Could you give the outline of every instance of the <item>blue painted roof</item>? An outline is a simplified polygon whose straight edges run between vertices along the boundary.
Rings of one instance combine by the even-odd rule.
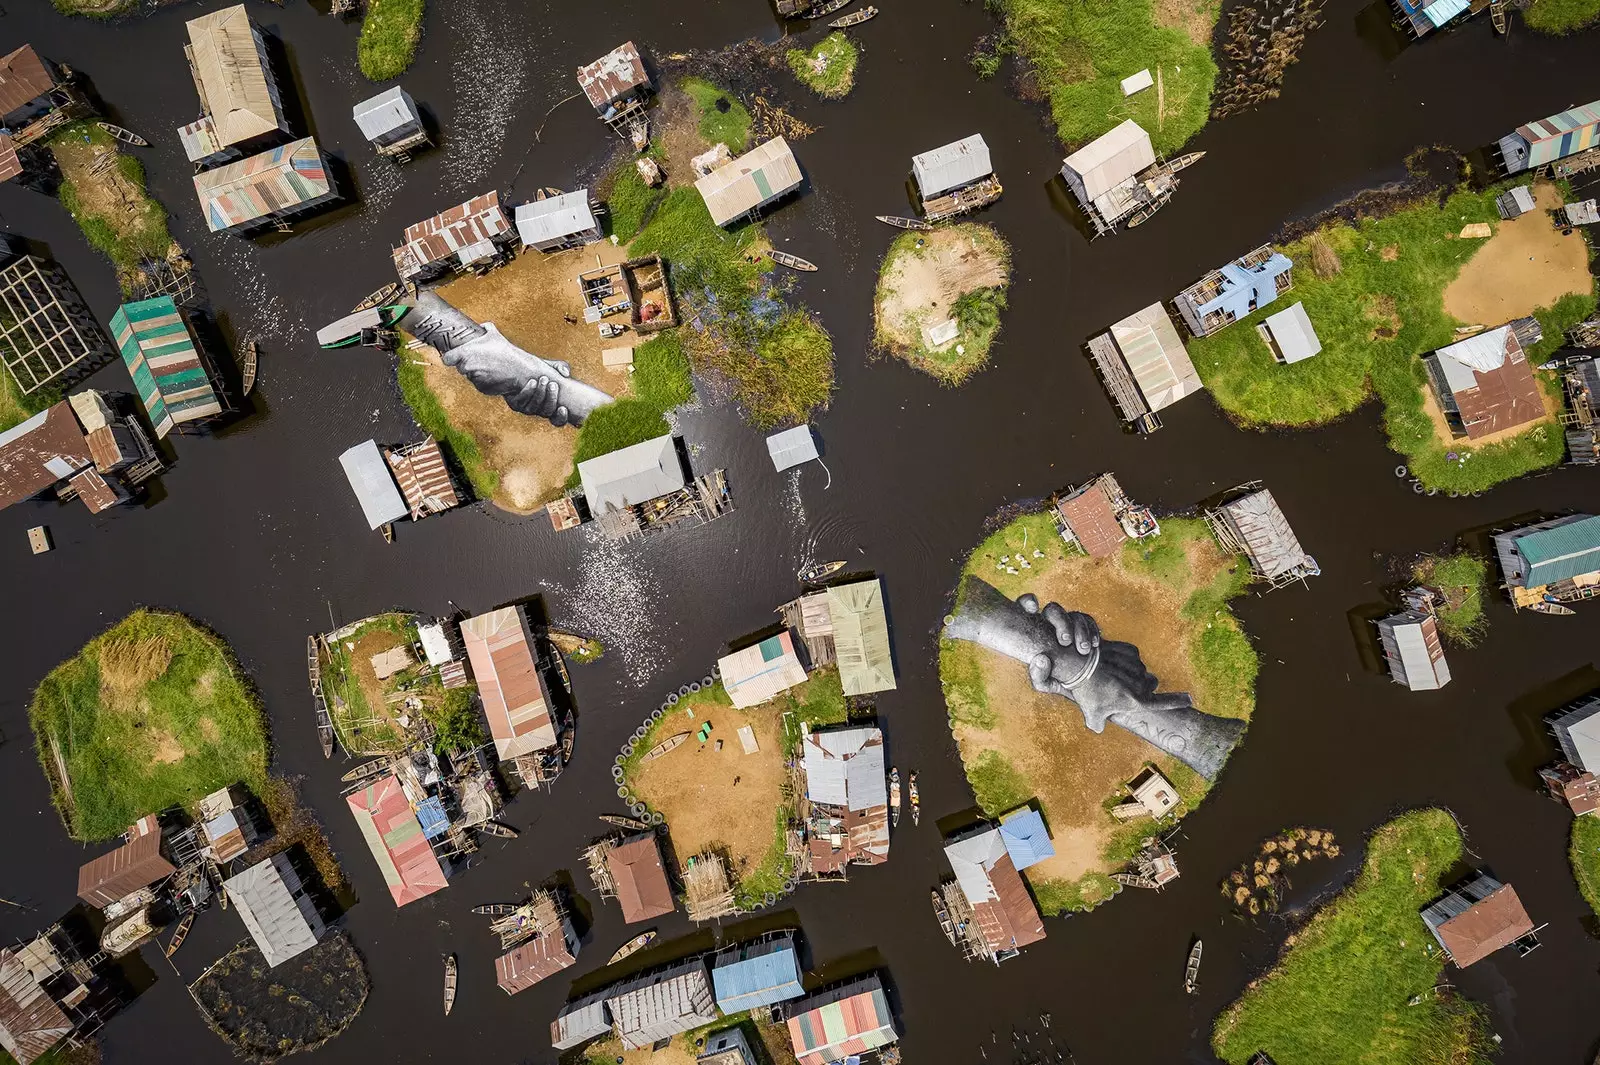
[[[416,806],[416,815],[426,837],[431,840],[444,836],[448,832],[449,820],[440,798],[436,796],[430,796]]]
[[[1448,22],[1468,9],[1471,0],[1434,0],[1425,5],[1422,10],[1423,15],[1432,23],[1435,28],[1441,28]]]
[[[1056,854],[1040,813],[1030,808],[1023,808],[1002,817],[999,831],[1007,852],[1017,870],[1023,870]]]
[[[1277,295],[1276,278],[1292,268],[1292,261],[1280,253],[1273,253],[1266,261],[1248,270],[1235,263],[1230,263],[1219,270],[1224,279],[1223,290],[1215,297],[1198,307],[1201,318],[1219,310],[1229,311],[1235,320],[1244,318],[1254,310],[1273,302]]]
[[[799,966],[792,939],[782,938],[745,947],[736,947],[717,955],[713,965],[712,975],[717,1005],[726,1015],[795,998],[804,995]]]

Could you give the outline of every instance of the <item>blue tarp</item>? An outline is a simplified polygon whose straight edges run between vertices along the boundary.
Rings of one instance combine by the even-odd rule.
[[[448,832],[449,820],[440,798],[434,796],[426,799],[416,807],[416,815],[427,839],[433,840],[443,836]]]
[[[1225,281],[1219,295],[1196,308],[1201,319],[1219,310],[1230,312],[1233,320],[1243,319],[1254,311],[1274,301],[1277,297],[1276,278],[1292,268],[1292,261],[1280,253],[1273,253],[1267,260],[1248,270],[1233,262],[1219,269]]]
[[[712,973],[717,1005],[726,1015],[796,998],[804,994],[799,967],[792,940],[785,938],[742,948],[735,948],[718,955],[714,962]]]
[[[1031,808],[1023,808],[1003,817],[999,829],[1005,847],[1016,869],[1020,871],[1048,858],[1054,856],[1055,852],[1047,830],[1039,813]]]

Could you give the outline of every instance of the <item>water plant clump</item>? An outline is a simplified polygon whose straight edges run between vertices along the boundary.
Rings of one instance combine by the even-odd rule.
[[[363,19],[358,44],[358,63],[363,75],[374,82],[396,78],[411,65],[421,34],[425,7],[424,0],[368,0],[367,10]]]
[[[790,49],[785,57],[790,69],[797,79],[818,95],[827,99],[838,99],[848,95],[854,86],[854,78],[859,56],[858,49],[846,34],[835,30],[809,50]]]
[[[246,1059],[264,1063],[323,1045],[347,1029],[362,1009],[371,988],[366,965],[345,931],[337,929],[313,947],[271,968],[252,940],[243,941],[204,972],[189,989],[207,1025]]]
[[[1321,829],[1298,827],[1264,841],[1253,858],[1231,873],[1221,884],[1222,893],[1237,907],[1253,916],[1277,911],[1282,896],[1292,887],[1289,876],[1291,870],[1320,858],[1337,858],[1341,852],[1332,832]]]

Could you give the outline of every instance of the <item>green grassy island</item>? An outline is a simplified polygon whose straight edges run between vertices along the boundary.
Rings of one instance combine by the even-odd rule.
[[[875,300],[875,343],[946,384],[959,384],[987,363],[990,349],[1000,329],[1000,313],[1005,309],[1011,262],[1009,247],[992,227],[977,223],[963,223],[925,232],[907,232],[891,243],[880,270]],[[936,331],[954,323],[955,334],[946,338]]]
[[[130,295],[139,277],[142,259],[165,259],[173,245],[164,207],[147,194],[143,166],[137,158],[120,150],[116,140],[90,120],[69,123],[51,135],[47,143],[63,178],[57,195],[91,245],[111,259],[124,295]],[[115,153],[115,165],[96,173],[92,165],[105,152]]]
[[[137,610],[42,679],[29,710],[38,754],[58,809],[73,837],[90,842],[114,838],[140,817],[176,806],[189,806],[217,788],[241,781],[259,795],[266,781],[268,745],[261,703],[221,639],[178,614]]]
[[[1122,785],[1153,764],[1181,795],[1180,817],[1205,797],[1211,783],[1174,758],[1119,727],[1091,733],[1070,701],[1033,691],[1023,666],[977,644],[943,638],[940,643],[940,675],[952,731],[978,805],[991,817],[1036,800],[1055,837],[1056,855],[1024,872],[1045,914],[1092,909],[1122,889],[1109,875],[1125,867],[1156,827],[1149,819],[1118,821],[1109,808],[1127,797]],[[1251,575],[1240,557],[1223,554],[1200,519],[1162,518],[1160,535],[1125,544],[1116,555],[1096,560],[1063,543],[1049,512],[1022,515],[984,540],[968,558],[961,575],[979,577],[1010,599],[1027,592],[1095,617],[1106,639],[1133,642],[1163,691],[1189,691],[1197,708],[1212,715],[1248,720],[1253,711],[1258,656],[1227,604],[1245,590]],[[1026,570],[1001,560],[1029,559]]]
[[[1446,602],[1437,611],[1438,628],[1444,638],[1463,647],[1473,646],[1482,638],[1487,626],[1483,613],[1483,598],[1488,587],[1488,566],[1484,560],[1467,552],[1460,552],[1447,556],[1426,555],[1413,568],[1413,577],[1419,583],[1443,593]]]
[[[854,75],[859,56],[858,49],[844,32],[835,30],[809,50],[791,49],[785,54],[788,66],[797,79],[818,95],[827,99],[839,99],[848,95],[854,86]]]
[[[385,81],[399,76],[411,65],[420,39],[425,10],[424,0],[367,0],[367,10],[362,22],[358,46],[358,64],[363,75],[372,81]]]
[[[1569,859],[1574,876],[1582,895],[1596,915],[1600,915],[1600,818],[1586,815],[1576,817],[1573,823],[1569,846]]]
[[[1216,1020],[1212,1049],[1230,1065],[1243,1065],[1263,1050],[1279,1065],[1321,1065],[1328,1062],[1361,1062],[1365,1065],[1487,1065],[1495,1048],[1479,1006],[1451,994],[1432,991],[1445,965],[1444,958],[1421,919],[1420,910],[1440,894],[1441,880],[1463,856],[1463,842],[1454,820],[1445,810],[1425,809],[1406,814],[1380,827],[1371,837],[1363,869],[1354,883],[1320,911],[1290,940],[1275,969],[1257,981]]]
[[[1531,425],[1478,442],[1452,438],[1428,386],[1420,356],[1455,341],[1457,325],[1498,326],[1522,312],[1538,317],[1545,339],[1526,356],[1535,367],[1562,343],[1562,334],[1592,311],[1596,303],[1584,245],[1562,241],[1544,211],[1531,212],[1514,222],[1497,222],[1496,189],[1478,192],[1461,189],[1442,204],[1426,198],[1379,218],[1334,222],[1280,248],[1295,264],[1292,290],[1254,314],[1188,346],[1193,363],[1214,399],[1235,421],[1250,428],[1321,426],[1350,412],[1375,393],[1383,401],[1389,446],[1406,458],[1411,475],[1431,489],[1472,492],[1560,462],[1565,446],[1553,412],[1559,400],[1559,382],[1544,377],[1548,415]],[[1278,365],[1254,328],[1257,321],[1300,300],[1323,344],[1319,355],[1291,365]],[[1545,265],[1517,282],[1519,307],[1507,313],[1508,272],[1547,250],[1560,267]],[[1489,241],[1458,237],[1466,225],[1489,224],[1497,231]]]
[[[1539,0],[1541,1],[1525,10],[1523,16],[1530,27],[1540,32],[1559,35],[1573,32],[1587,27],[1600,20],[1600,0]]]

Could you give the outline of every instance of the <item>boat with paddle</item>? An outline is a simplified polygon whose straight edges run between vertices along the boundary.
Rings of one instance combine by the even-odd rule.
[[[800,571],[797,576],[801,583],[809,584],[818,582],[831,575],[844,567],[847,563],[843,560],[816,564]]]
[[[457,989],[457,960],[454,954],[446,954],[444,958],[444,988],[443,995],[444,1012],[447,1017],[452,1009],[455,1001]]]
[[[913,825],[920,825],[920,800],[917,779],[917,774],[914,770],[910,775],[908,784],[909,800]]]
[[[1563,616],[1572,615],[1576,612],[1569,607],[1553,601],[1539,601],[1529,605],[1528,609],[1540,613],[1553,616]]]
[[[827,24],[832,28],[842,29],[861,24],[877,16],[879,12],[877,8],[872,5],[832,21]]]
[[[889,803],[891,819],[891,827],[897,828],[900,820],[901,806],[901,782],[898,767],[892,767],[889,779]]]
[[[391,282],[371,293],[361,301],[353,308],[352,314],[375,307],[392,303],[405,290],[399,282]]]
[[[477,827],[479,831],[502,838],[513,839],[517,838],[519,834],[518,830],[510,826],[494,820],[489,820],[478,823]]]
[[[164,950],[165,956],[170,959],[182,945],[186,938],[195,920],[195,912],[191,911],[184,916],[179,923]]]
[[[485,904],[472,907],[470,912],[476,915],[487,916],[503,916],[515,913],[521,908],[521,904],[501,903]]]
[[[766,253],[771,260],[781,265],[797,271],[806,272],[816,272],[819,268],[809,261],[789,253],[769,248]]]
[[[652,760],[670,752],[689,739],[691,733],[686,731],[674,735],[656,744],[643,756],[642,761]]]
[[[1197,938],[1192,946],[1187,960],[1184,987],[1186,993],[1195,994],[1198,988],[1198,977],[1202,954],[1202,941]]]
[[[956,930],[950,915],[947,903],[941,892],[936,888],[931,891],[933,909],[943,933],[953,946],[957,944]]]
[[[606,964],[610,965],[615,964],[645,948],[657,938],[657,932],[652,929],[644,932],[625,943],[612,954]]]
[[[895,216],[880,215],[875,217],[878,221],[896,228],[917,231],[930,231],[934,228],[931,223],[918,219]]]

